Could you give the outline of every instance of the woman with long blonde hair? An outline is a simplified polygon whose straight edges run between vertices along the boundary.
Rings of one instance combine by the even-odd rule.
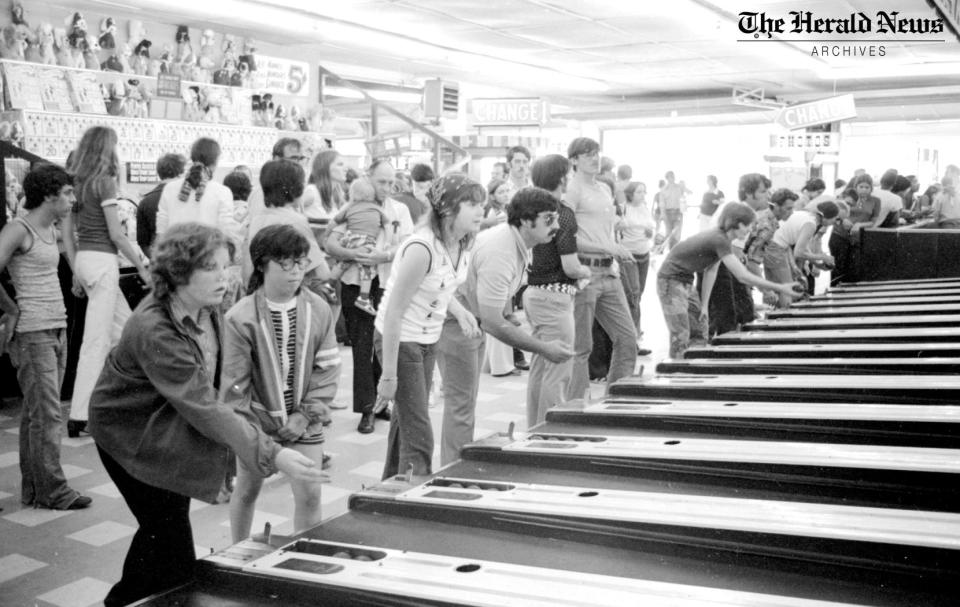
[[[69,263],[74,274],[74,293],[84,292],[88,298],[82,342],[68,423],[68,435],[75,438],[85,429],[90,397],[109,350],[118,340],[131,311],[119,288],[118,252],[135,265],[144,284],[151,285],[151,279],[140,254],[125,235],[118,214],[118,177],[120,165],[116,150],[118,139],[115,130],[104,126],[94,126],[85,132],[69,163],[68,170],[75,180],[76,204],[63,221],[63,239]]]
[[[318,153],[312,161],[309,179],[302,198],[303,212],[308,219],[318,220],[329,219],[340,209],[344,202],[343,188],[346,177],[346,167],[340,154],[334,150],[325,150]]]

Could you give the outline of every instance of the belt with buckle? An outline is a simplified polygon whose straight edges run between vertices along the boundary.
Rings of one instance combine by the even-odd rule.
[[[596,267],[607,267],[611,266],[613,261],[613,257],[603,257],[593,258],[583,257],[579,257],[580,263],[587,266]]]
[[[529,285],[531,287],[553,292],[569,294],[570,295],[575,295],[577,291],[576,285],[571,283],[547,283],[549,284]]]

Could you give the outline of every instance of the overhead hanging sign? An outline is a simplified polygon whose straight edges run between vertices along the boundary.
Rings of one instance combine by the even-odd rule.
[[[470,122],[476,126],[488,126],[497,125],[506,126],[535,125],[540,126],[546,124],[549,120],[549,104],[543,98],[515,98],[495,99],[486,98],[482,99],[471,99],[470,104]]]
[[[857,116],[853,94],[848,94],[831,98],[808,103],[794,105],[783,108],[778,112],[775,122],[787,129],[792,130],[853,118]]]

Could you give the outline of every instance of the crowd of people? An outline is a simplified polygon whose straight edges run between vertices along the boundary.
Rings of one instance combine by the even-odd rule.
[[[352,349],[352,397],[360,434],[373,432],[377,418],[390,422],[382,475],[430,475],[435,447],[429,402],[438,370],[444,400],[440,464],[451,463],[473,436],[480,375],[485,361],[495,376],[529,370],[525,415],[530,426],[543,421],[548,407],[589,401],[591,379],[617,380],[635,373],[638,358],[652,353],[642,342],[641,301],[654,254],[664,253],[655,281],[673,358],[709,337],[755,318],[754,286],[769,305],[783,306],[810,289],[815,273],[832,269],[837,280],[856,279],[852,262],[862,226],[896,225],[902,216],[928,214],[944,225],[960,221],[959,170],[951,165],[939,191],[917,196],[917,183],[890,170],[882,176],[875,192],[871,176],[860,172],[828,194],[823,180],[811,178],[798,194],[755,172],[740,177],[737,201],[728,201],[711,175],[700,208],[700,232],[682,238],[689,188],[668,171],[648,206],[646,184],[633,180],[632,168],[601,157],[599,143],[583,136],[570,142],[566,153],[535,158],[525,146],[512,146],[486,186],[457,171],[438,175],[426,164],[399,172],[389,160],[377,160],[361,175],[351,175],[339,153],[330,149],[306,159],[296,139],[279,140],[257,178],[244,166],[215,181],[221,146],[210,138],[197,139],[186,158],[167,153],[156,163],[160,184],[144,196],[136,210],[136,234],[121,217],[116,132],[95,126],[85,133],[65,167],[38,163],[24,178],[22,211],[0,233],[0,270],[9,269],[15,300],[0,289],[0,344],[11,352],[24,395],[20,437],[23,504],[55,509],[87,508],[92,500],[69,487],[60,463],[60,390],[66,363],[66,311],[57,272],[62,249],[73,275],[72,291],[88,298],[79,365],[66,429],[72,437],[88,431],[110,476],[139,523],[120,579],[105,604],[124,605],[189,578],[195,558],[189,519],[189,498],[216,501],[235,476],[229,516],[234,541],[247,537],[263,479],[279,470],[291,477],[295,532],[320,522],[320,485],[327,480],[324,429],[337,402],[341,341]],[[131,266],[148,291],[133,311],[118,283],[121,262]]]

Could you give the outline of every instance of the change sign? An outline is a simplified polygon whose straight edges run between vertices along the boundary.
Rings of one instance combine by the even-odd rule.
[[[822,100],[790,106],[781,109],[774,121],[788,130],[799,129],[856,117],[856,110],[853,95],[849,94]]]

